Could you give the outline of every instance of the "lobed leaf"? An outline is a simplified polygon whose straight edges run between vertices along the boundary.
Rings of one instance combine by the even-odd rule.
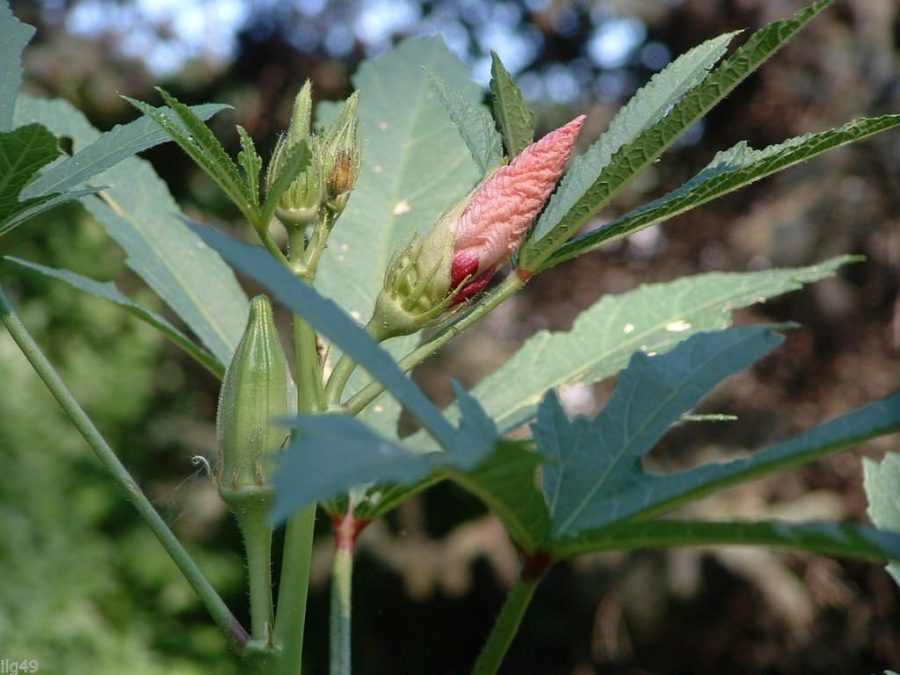
[[[629,357],[637,351],[664,353],[693,334],[723,329],[730,325],[733,311],[800,288],[805,284],[833,276],[839,267],[854,259],[846,256],[805,268],[781,269],[744,273],[711,273],[684,278],[668,283],[643,285],[632,291],[616,296],[605,296],[580,314],[569,332],[538,332],[498,369],[483,379],[471,392],[496,421],[501,433],[507,433],[530,419],[547,389],[599,381],[616,373],[625,366]],[[448,412],[452,420],[455,413],[452,407]]]
[[[544,265],[545,269],[593,250],[606,243],[673,217],[791,166],[805,161],[836,147],[872,136],[900,125],[900,115],[888,115],[876,118],[863,118],[852,121],[840,127],[823,132],[809,134],[760,150],[753,150],[744,141],[726,151],[719,153],[706,168],[682,186],[658,199],[628,213],[612,222],[569,241],[550,257]]]
[[[156,88],[167,104],[179,118],[181,125],[147,104],[128,97],[122,97],[158,124],[194,161],[220,188],[251,223],[257,223],[257,214],[252,197],[234,162],[206,124],[192,112],[190,108],[161,88]]]
[[[134,157],[124,160],[95,177],[95,182],[106,186],[102,200],[86,196],[82,201],[126,252],[128,265],[170,306],[222,365],[228,362],[245,326],[248,308],[247,298],[228,266],[187,227],[178,215],[179,211],[167,188],[146,161]],[[79,112],[63,100],[47,101],[21,96],[17,102],[16,119],[18,124],[36,122],[44,125],[55,134],[72,138],[76,155],[102,136]]]
[[[524,100],[522,93],[496,53],[491,51],[492,62],[490,87],[493,94],[493,114],[498,123],[510,158],[514,158],[534,141],[534,113]]]
[[[282,453],[280,467],[273,480],[277,497],[271,519],[280,522],[302,507],[315,502],[338,497],[354,488],[374,481],[391,482],[401,485],[408,485],[419,481],[433,471],[444,468],[466,471],[478,465],[493,450],[497,439],[496,430],[474,401],[457,386],[457,394],[467,402],[460,426],[452,430],[447,452],[422,453],[413,451],[379,435],[360,421],[349,416],[332,414],[300,415],[285,422],[297,430],[287,450]]]
[[[196,344],[181,331],[163,317],[136,303],[122,293],[113,282],[101,282],[66,270],[49,267],[7,255],[6,260],[49,277],[63,281],[75,288],[119,305],[134,315],[160,331],[219,379],[224,375],[224,366],[211,354]]]
[[[559,193],[575,195],[576,199],[569,208],[552,209],[553,219],[538,225],[534,238],[525,244],[520,260],[520,267],[534,273],[543,269],[547,260],[574,234],[583,227],[635,176],[651,163],[686,131],[780,48],[833,0],[820,0],[798,12],[790,19],[774,22],[756,33],[700,83],[685,93],[673,107],[634,138],[618,147],[592,183],[584,188]],[[574,176],[583,176],[579,170]],[[547,210],[551,211],[552,201]]]
[[[32,183],[28,185],[23,193],[24,197],[41,196],[56,192],[60,192],[79,185],[133,155],[170,140],[170,136],[149,117],[142,116],[132,122],[122,125],[117,125],[71,156],[62,158],[47,169]],[[191,107],[192,112],[201,119],[206,119],[229,106],[217,104],[207,104]],[[177,118],[169,108],[157,108],[157,114],[168,118],[173,124],[177,124]]]
[[[659,72],[620,109],[612,120],[606,132],[582,154],[574,157],[567,172],[534,228],[533,239],[540,240],[563,222],[567,214],[598,179],[609,165],[616,152],[639,137],[641,133],[667,115],[676,103],[705,79],[713,67],[721,58],[737,33],[728,33],[709,40],[684,53]]]
[[[22,53],[36,31],[34,27],[19,21],[13,14],[7,2],[3,2],[0,6],[0,132],[13,130],[13,116],[17,97],[21,86],[23,70],[22,65]]]
[[[873,437],[897,432],[900,428],[900,393],[891,397],[870,403],[835,419],[818,426],[797,437],[757,451],[749,457],[720,464],[708,464],[677,474],[650,477],[636,490],[623,490],[619,496],[619,503],[625,509],[619,511],[619,517],[632,516],[650,517],[670,510],[688,501],[695,500],[720,489],[809,462],[835,452],[849,448]]]
[[[622,520],[638,509],[637,502],[648,494],[655,478],[642,469],[641,460],[681,416],[695,407],[719,382],[763,357],[784,340],[765,325],[694,335],[667,354],[651,357],[641,353],[635,354],[620,376],[614,395],[604,410],[593,419],[579,418],[569,421],[552,390],[541,404],[533,431],[539,452],[551,458],[544,467],[543,484],[553,521],[553,533],[557,538]],[[633,495],[629,500],[623,499],[624,494]]]
[[[880,462],[867,458],[863,458],[864,480],[864,487],[869,502],[868,515],[876,526],[896,532],[900,532],[900,502],[897,497],[900,492],[900,455],[893,453],[887,453]],[[900,562],[896,562],[900,557],[895,556],[894,561],[887,566],[888,571],[896,583],[900,586]]]
[[[788,548],[809,551],[817,554],[869,560],[900,560],[900,534],[853,523],[792,523],[775,521],[747,522],[739,521],[723,522],[669,520],[657,520],[647,522],[627,523],[585,532],[554,545],[554,555],[564,558],[600,551],[650,549],[689,546],[745,545]]]

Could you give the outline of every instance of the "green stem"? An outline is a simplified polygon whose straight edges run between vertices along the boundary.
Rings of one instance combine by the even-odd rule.
[[[332,371],[325,389],[325,401],[326,409],[331,409],[340,405],[340,399],[347,384],[357,364],[344,353],[340,358]]]
[[[525,282],[514,273],[505,279],[503,283],[476,305],[470,312],[454,323],[444,328],[398,362],[402,370],[410,370],[430,356],[466,329],[478,322],[505,300],[522,288]],[[346,410],[355,415],[360,412],[380,394],[384,391],[384,386],[376,381],[372,381],[347,400],[344,406]]]
[[[271,505],[271,499],[252,496],[239,501],[233,499],[228,501],[235,513],[244,542],[247,560],[250,599],[251,633],[254,641],[267,645],[271,642],[274,619],[271,567],[271,552],[272,530],[266,521],[266,515]]]
[[[312,505],[292,516],[286,526],[274,632],[276,643],[282,645],[283,655],[279,662],[280,668],[272,672],[281,675],[300,675],[312,549],[316,510],[316,506]]]
[[[254,227],[262,242],[271,255],[284,265],[289,266],[289,262],[288,259],[273,238],[268,230],[268,224]]]
[[[312,505],[290,517],[286,526],[274,631],[275,642],[284,648],[277,669],[272,671],[278,675],[300,675],[316,512],[316,505]],[[298,412],[311,413],[321,408],[322,394],[321,370],[316,345],[316,332],[308,323],[296,314],[293,318],[293,328],[298,394]],[[295,269],[304,253],[304,247],[293,241],[288,267]],[[301,275],[306,283],[311,283],[314,271],[308,271]]]
[[[0,319],[24,355],[70,419],[116,482],[123,488],[128,498],[198,595],[212,618],[225,635],[232,647],[239,652],[248,640],[247,632],[231,612],[187,551],[182,545],[145,495],[56,372],[18,317],[0,287]]]
[[[472,671],[473,675],[492,675],[497,672],[515,636],[536,589],[542,577],[526,579],[522,578],[518,579],[510,591],[485,645]]]
[[[350,675],[351,671],[351,597],[354,550],[337,547],[333,564],[331,594],[330,619],[330,675]]]

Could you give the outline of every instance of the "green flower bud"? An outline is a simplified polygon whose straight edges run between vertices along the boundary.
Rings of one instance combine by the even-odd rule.
[[[316,161],[317,151],[317,138],[310,133],[312,102],[312,84],[307,80],[295,99],[290,126],[287,132],[279,138],[267,169],[266,184],[269,190],[279,176],[290,152],[298,144],[305,141],[309,144],[313,159],[306,170],[299,174],[296,179],[281,196],[275,213],[286,226],[295,224],[304,226],[316,217],[325,195],[324,179],[320,164]]]
[[[342,211],[359,175],[361,162],[361,138],[357,115],[359,91],[355,91],[347,100],[339,116],[324,138],[321,155],[323,170],[326,180],[326,193],[329,207],[336,211]]]
[[[246,329],[226,370],[221,390],[217,415],[218,457],[217,480],[220,492],[227,501],[234,493],[268,487],[267,455],[283,446],[289,434],[286,428],[272,422],[273,418],[284,417],[296,411],[296,393],[288,364],[275,327],[271,305],[265,296],[257,296],[252,300]]]

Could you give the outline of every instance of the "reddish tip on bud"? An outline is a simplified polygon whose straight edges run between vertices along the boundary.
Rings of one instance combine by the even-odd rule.
[[[485,287],[498,267],[507,262],[520,245],[530,225],[552,193],[572,153],[575,141],[586,118],[582,115],[528,147],[508,165],[501,168],[477,190],[454,226],[455,242],[450,284],[455,288],[467,278],[469,283],[457,293],[456,302],[473,296]]]
[[[443,315],[451,306],[472,298],[486,287],[499,267],[507,262],[521,244],[530,225],[552,193],[572,153],[575,141],[585,120],[582,115],[527,147],[509,164],[498,169],[464,200],[442,216],[429,233],[417,239],[392,262],[386,274],[384,288],[378,299],[372,324],[374,332],[382,338],[414,332]]]

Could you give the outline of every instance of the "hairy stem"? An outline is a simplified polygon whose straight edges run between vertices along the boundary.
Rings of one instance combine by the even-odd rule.
[[[272,531],[265,519],[270,503],[269,499],[251,499],[238,503],[232,502],[244,542],[247,560],[250,602],[251,624],[251,634],[254,641],[267,645],[271,642],[274,619],[271,567],[271,551]]]
[[[332,524],[335,536],[335,556],[333,561],[330,612],[330,675],[350,675],[352,662],[351,655],[352,578],[356,541],[360,533],[371,521],[356,518],[351,510],[347,515],[332,518]]]
[[[195,591],[213,619],[223,632],[233,648],[239,651],[247,642],[249,637],[245,629],[230,611],[191,556],[182,545],[121,462],[49,362],[16,314],[0,287],[0,318],[19,348],[70,419],[116,482],[122,487],[130,501]]]

